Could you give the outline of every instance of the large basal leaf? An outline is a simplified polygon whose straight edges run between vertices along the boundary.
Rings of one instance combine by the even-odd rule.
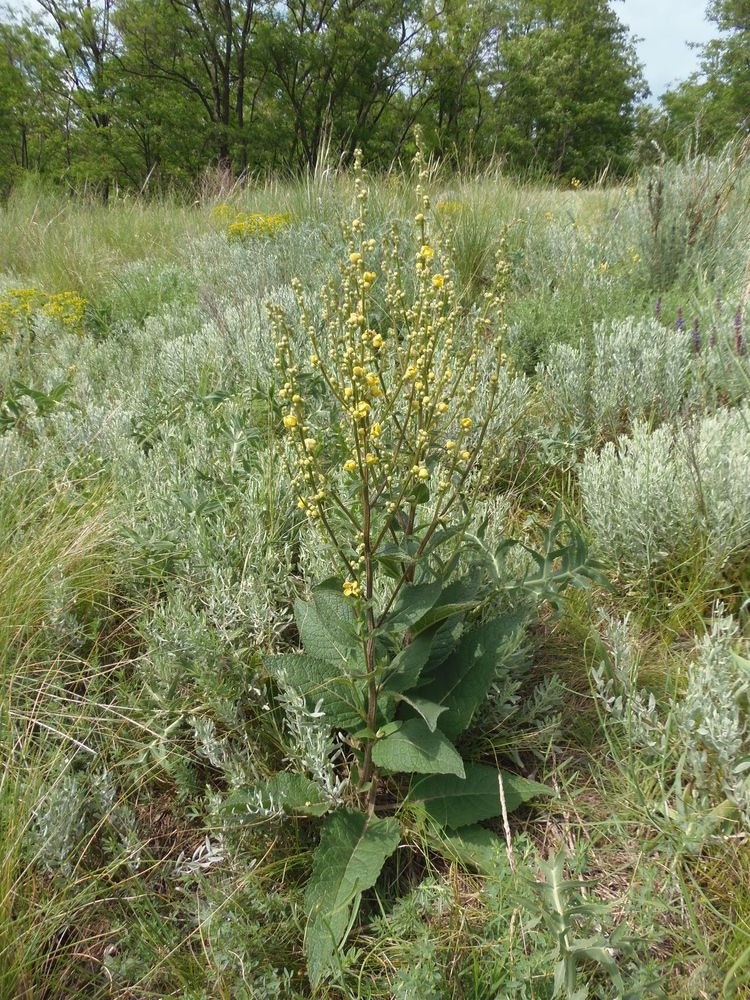
[[[379,818],[348,810],[340,810],[329,817],[322,830],[320,843],[315,853],[312,873],[305,897],[307,920],[304,944],[310,979],[314,987],[336,967],[336,956],[343,944],[359,905],[361,893],[374,885],[386,860],[397,848],[400,838],[400,824],[393,818]]]
[[[447,710],[441,717],[438,724],[441,731],[452,740],[467,728],[476,709],[486,698],[496,674],[498,651],[506,638],[516,630],[523,621],[522,615],[509,615],[495,619],[464,635],[454,651],[437,669],[431,679],[419,688],[419,696],[446,706]]]
[[[446,860],[456,863],[464,868],[476,871],[485,876],[496,876],[507,869],[508,865],[505,842],[490,830],[479,826],[467,826],[456,832],[449,833],[444,830],[426,835],[429,845]]]
[[[454,747],[441,732],[430,730],[422,718],[414,718],[407,721],[397,730],[374,744],[372,754],[373,761],[379,769],[394,773],[442,774],[464,776],[464,764]]]
[[[259,802],[265,809],[280,808],[290,816],[323,816],[331,807],[320,786],[304,775],[288,772],[280,772],[246,790],[236,790],[229,795],[224,805],[224,810],[240,821],[244,818],[257,819],[256,813],[247,811],[249,805],[254,811]]]
[[[331,726],[350,731],[359,729],[365,716],[365,681],[360,678],[354,678],[346,675],[333,663],[310,656],[304,653],[265,656],[263,662],[270,674],[284,687],[289,687],[303,695],[310,709],[320,706]]]
[[[462,779],[449,775],[414,779],[407,799],[412,802],[421,802],[429,814],[442,826],[458,828],[476,823],[482,820],[502,815],[499,783],[502,779],[506,808],[509,813],[534,796],[551,794],[550,789],[536,782],[481,764],[465,763],[466,778]]]
[[[329,580],[314,589],[312,603],[295,600],[295,618],[302,642],[307,654],[337,665],[341,668],[361,657],[361,645],[356,632],[356,620],[351,600],[342,595],[341,580]]]

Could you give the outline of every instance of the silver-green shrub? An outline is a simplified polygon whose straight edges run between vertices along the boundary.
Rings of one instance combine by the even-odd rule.
[[[594,444],[599,440],[613,438],[639,419],[657,423],[679,414],[687,392],[690,368],[689,342],[683,333],[666,328],[654,319],[636,319],[632,317],[618,322],[596,324],[591,342],[583,339],[576,348],[562,343],[550,346],[548,362],[538,368],[547,415],[572,440]]]
[[[648,574],[662,564],[674,566],[683,559],[698,557],[707,568],[719,569],[750,544],[750,492],[746,488],[750,478],[750,405],[738,410],[722,410],[674,429],[666,424],[651,431],[644,422],[636,422],[631,435],[606,444],[601,451],[588,450],[580,466],[579,477],[584,510],[596,549],[604,559],[633,575]]]
[[[695,651],[687,667],[684,691],[666,708],[660,707],[654,694],[639,687],[639,659],[635,636],[628,622],[605,616],[600,630],[609,654],[606,662],[593,673],[594,686],[605,714],[605,724],[616,727],[618,738],[625,740],[629,756],[655,766],[663,783],[665,817],[680,826],[683,832],[699,838],[726,824],[750,833],[750,673],[750,663],[736,652],[741,643],[738,624],[718,606],[708,633],[696,642]]]

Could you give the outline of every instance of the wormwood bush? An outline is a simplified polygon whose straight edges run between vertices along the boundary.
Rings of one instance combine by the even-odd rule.
[[[552,344],[548,362],[538,368],[546,410],[564,438],[574,442],[592,444],[615,437],[629,428],[636,419],[657,424],[676,416],[682,407],[689,385],[690,361],[689,342],[684,333],[666,328],[654,319],[631,319],[595,324],[591,343],[583,339],[576,348],[565,344]]]
[[[750,498],[745,487],[750,475],[750,406],[734,410],[721,410],[675,429],[665,425],[652,430],[642,421],[634,423],[632,435],[607,443],[600,452],[588,451],[581,464],[579,474],[584,510],[599,553],[628,573],[637,576],[650,573],[660,566],[675,566],[683,560],[695,561],[709,571],[720,570],[747,548],[750,529]]]
[[[450,844],[459,827],[482,843],[493,836],[474,824],[510,810],[545,788],[480,762],[464,760],[455,745],[497,680],[503,648],[517,649],[513,635],[528,619],[528,607],[500,611],[499,591],[529,588],[540,598],[571,582],[584,582],[589,572],[579,538],[561,545],[564,526],[559,516],[550,529],[543,554],[530,551],[532,570],[510,585],[503,571],[510,539],[492,549],[480,533],[468,533],[476,503],[488,488],[492,465],[484,461],[487,448],[506,429],[503,336],[504,287],[508,270],[502,252],[481,307],[468,313],[458,299],[448,242],[430,237],[428,218],[431,204],[423,186],[428,171],[418,154],[416,241],[393,227],[380,248],[368,232],[366,181],[358,161],[355,170],[355,217],[345,228],[347,255],[337,279],[325,287],[316,316],[297,281],[298,312],[292,318],[276,304],[269,307],[276,334],[280,406],[290,480],[298,511],[321,533],[337,572],[314,589],[310,600],[295,603],[295,620],[304,651],[263,658],[284,717],[288,760],[293,767],[230,797],[226,807],[241,821],[289,815],[325,817],[306,895],[306,952],[310,978],[315,985],[338,970],[340,950],[357,915],[361,893],[372,887],[401,838],[401,817],[429,831],[442,828],[441,842]]]
[[[604,710],[606,723],[617,728],[618,738],[626,742],[629,754],[653,765],[662,778],[663,820],[681,829],[689,846],[696,849],[704,837],[717,833],[750,831],[750,705],[748,701],[750,662],[738,654],[742,639],[736,621],[718,606],[707,635],[697,641],[695,653],[686,670],[686,684],[680,696],[666,709],[659,706],[653,694],[638,687],[639,656],[630,623],[605,617],[602,630],[609,656],[593,674],[595,687]]]

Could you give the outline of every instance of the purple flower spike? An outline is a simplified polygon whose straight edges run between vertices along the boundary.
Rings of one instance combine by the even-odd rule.
[[[677,317],[675,327],[677,331],[685,331],[685,324],[683,312],[681,306],[677,311]]]
[[[734,318],[735,344],[736,353],[740,356],[744,356],[746,352],[746,348],[742,331],[743,325],[742,309],[741,308],[737,310]]]
[[[696,354],[700,353],[701,347],[701,339],[699,329],[699,318],[695,317],[693,321],[693,326],[691,334],[692,343],[694,351]]]

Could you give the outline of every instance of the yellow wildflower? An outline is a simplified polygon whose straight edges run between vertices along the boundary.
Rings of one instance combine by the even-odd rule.
[[[445,277],[441,274],[435,274],[432,279],[432,284],[434,289],[439,289],[443,288],[445,281]]]
[[[286,429],[292,429],[296,427],[298,423],[297,417],[293,414],[289,414],[283,417],[283,423]]]
[[[355,580],[346,580],[343,585],[343,594],[347,597],[356,597],[360,596],[361,590],[359,582]]]
[[[344,462],[343,469],[347,472],[351,473],[356,471],[357,467],[357,463],[354,459],[349,459]]]

